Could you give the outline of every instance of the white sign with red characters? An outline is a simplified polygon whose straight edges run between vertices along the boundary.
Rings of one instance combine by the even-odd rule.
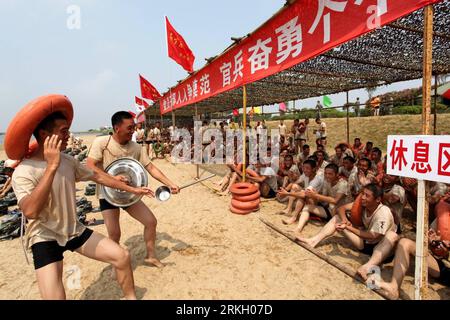
[[[444,135],[426,136],[424,135],[407,135],[403,136],[388,136],[387,155],[387,173],[393,175],[414,178],[421,180],[435,181],[437,182],[450,183],[450,135]]]

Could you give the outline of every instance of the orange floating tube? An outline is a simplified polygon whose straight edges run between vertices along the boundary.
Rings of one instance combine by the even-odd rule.
[[[31,157],[31,155],[35,152],[36,152],[39,147],[38,142],[36,140],[32,141],[29,145],[28,150],[25,156],[25,158],[27,158]]]
[[[245,202],[240,201],[233,199],[231,201],[231,206],[237,209],[242,210],[252,210],[250,211],[257,210],[259,207],[260,201],[258,200],[251,201]]]
[[[253,212],[255,210],[244,210],[238,209],[234,207],[231,204],[229,208],[232,213],[242,215],[246,215]]]
[[[24,158],[29,158],[34,154],[32,153],[36,152],[39,146],[36,140],[33,140],[29,145],[27,153],[26,153]],[[15,162],[12,166],[13,169],[17,168],[17,166],[21,163],[23,159],[21,160],[15,160]]]
[[[246,196],[251,195],[257,192],[258,190],[258,188],[254,185],[250,183],[246,182],[239,182],[241,183],[236,183],[231,186],[230,191],[233,195]]]
[[[245,202],[259,200],[261,195],[259,189],[257,192],[250,195],[244,196],[236,195],[232,195],[232,199],[239,200],[237,201]]]
[[[10,123],[5,135],[4,146],[6,152],[9,159],[14,160],[21,160],[29,154],[30,144],[30,139],[38,124],[48,116],[55,112],[61,112],[67,119],[70,125],[73,119],[73,108],[69,99],[62,95],[57,95],[53,94],[40,97],[30,102],[19,111]]]
[[[363,226],[362,217],[363,210],[362,201],[362,193],[360,193],[355,200],[352,207],[351,212],[350,221],[351,221],[353,225],[358,226],[358,227]]]
[[[437,205],[435,208],[436,215],[437,221],[437,231],[439,231],[441,238],[441,240],[445,240],[450,241],[450,203],[447,202],[443,200],[441,200]]]

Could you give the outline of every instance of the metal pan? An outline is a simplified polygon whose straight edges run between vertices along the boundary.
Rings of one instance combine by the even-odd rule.
[[[160,201],[163,202],[167,201],[170,199],[172,192],[171,194],[171,189],[167,186],[163,185],[158,188],[155,192],[155,198]],[[191,182],[180,187],[180,190],[185,188],[196,184],[211,178],[215,176],[215,174],[213,174],[209,176],[193,182]]]

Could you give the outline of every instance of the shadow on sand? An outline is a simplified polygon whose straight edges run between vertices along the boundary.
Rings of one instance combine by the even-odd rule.
[[[89,285],[83,293],[80,299],[85,300],[120,300],[123,296],[122,291],[116,280],[113,280],[111,276],[112,270],[112,266],[108,265],[101,271],[98,279]],[[164,260],[174,251],[182,250],[189,247],[189,245],[182,241],[176,239],[166,233],[157,233],[156,250],[158,258],[164,263]],[[124,244],[131,254],[132,260],[132,270],[135,271],[138,266],[145,265],[151,268],[156,268],[145,263],[144,259],[146,255],[146,247],[142,235],[135,235],[126,240]],[[140,288],[136,282],[136,295],[139,300],[143,299],[147,291],[147,288]],[[167,241],[173,244],[170,248],[159,245],[163,241]],[[174,263],[169,264],[165,262],[166,268]]]

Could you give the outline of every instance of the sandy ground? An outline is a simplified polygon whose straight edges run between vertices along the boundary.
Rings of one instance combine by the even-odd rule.
[[[279,224],[282,217],[272,214],[284,207],[275,201],[263,202],[260,212],[244,216],[231,214],[228,210],[230,198],[217,196],[210,188],[211,183],[207,182],[185,189],[166,203],[161,203],[149,198],[144,200],[158,218],[157,239],[157,255],[167,267],[159,269],[144,264],[145,249],[142,235],[143,227],[124,212],[121,215],[122,237],[121,244],[130,249],[138,299],[358,299],[381,299],[381,297],[334,267],[270,229],[259,220],[258,215]],[[32,265],[27,265],[19,239],[0,242],[0,299],[40,299]],[[88,259],[72,252],[66,252],[64,263],[66,289],[69,281],[67,271],[75,266],[81,271],[80,288],[67,289],[67,299],[120,299],[122,295],[118,285],[110,277],[111,267],[103,263]],[[355,267],[369,258],[350,250],[341,239],[334,243],[330,241],[319,248],[340,262]],[[193,165],[174,165],[164,160],[156,160],[155,164],[174,181],[180,185],[192,181],[196,171]],[[450,299],[449,290],[432,283],[431,299]],[[403,298],[413,298],[413,279],[409,276],[405,281]],[[90,228],[103,234],[107,234],[103,223]],[[85,183],[79,183],[77,196],[83,196]],[[320,225],[309,225],[305,232],[314,233]],[[89,213],[88,218],[94,217],[101,222],[101,213]],[[88,197],[96,207],[99,203],[94,197]],[[151,178],[151,187],[155,189],[159,185]],[[87,143],[95,137],[84,137]],[[210,173],[200,170],[201,175],[205,176]],[[6,156],[0,150],[0,160]],[[217,176],[211,180],[220,180]]]

